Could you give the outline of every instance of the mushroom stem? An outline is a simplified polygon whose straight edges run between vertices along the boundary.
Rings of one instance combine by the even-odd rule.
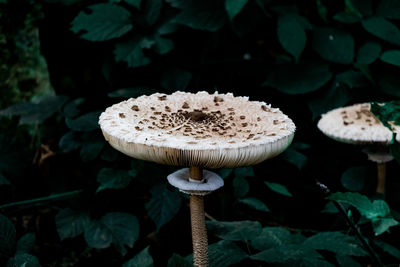
[[[376,192],[381,194],[385,194],[386,175],[386,162],[381,162],[383,163],[377,163],[377,185]]]
[[[199,267],[208,266],[208,245],[207,234],[205,224],[204,201],[203,196],[193,195],[193,193],[190,197],[190,204],[191,222],[192,234],[193,256],[193,262],[195,267]],[[189,170],[191,180],[201,181],[203,178],[202,169],[198,167],[190,167]]]

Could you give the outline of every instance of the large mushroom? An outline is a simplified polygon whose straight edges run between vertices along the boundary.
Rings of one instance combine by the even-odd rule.
[[[234,97],[231,93],[225,94],[199,92],[195,94],[182,92],[176,92],[170,95],[158,93],[130,99],[114,105],[106,109],[101,115],[99,121],[104,137],[114,148],[131,157],[169,165],[189,167],[178,171],[168,176],[168,181],[183,192],[190,194],[190,202],[194,266],[208,266],[207,245],[207,237],[205,225],[203,196],[217,189],[223,185],[223,180],[214,172],[203,170],[203,168],[230,168],[253,165],[277,155],[285,150],[290,144],[294,136],[295,126],[291,120],[279,110],[263,102],[249,101],[247,97]]]
[[[369,161],[370,160],[377,163],[377,182],[376,193],[385,194],[386,174],[386,163],[394,158],[389,154],[387,145],[391,143],[394,134],[377,119],[370,110],[372,106],[368,103],[364,103],[335,109],[323,114],[318,124],[318,128],[327,136],[337,141],[352,144],[365,145],[366,149],[363,150],[367,153]],[[393,131],[400,132],[398,126],[393,126]]]

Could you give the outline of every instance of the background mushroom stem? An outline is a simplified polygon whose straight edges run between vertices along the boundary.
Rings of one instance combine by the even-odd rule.
[[[383,163],[377,163],[377,183],[376,192],[381,194],[385,194],[386,175],[386,162],[381,162]]]
[[[198,267],[208,266],[208,245],[207,234],[205,224],[204,201],[203,196],[193,195],[193,193],[190,197],[190,206],[191,220],[192,236],[193,254],[193,258],[194,266]],[[196,167],[190,167],[189,170],[191,180],[201,181],[203,178],[202,172],[202,168]]]

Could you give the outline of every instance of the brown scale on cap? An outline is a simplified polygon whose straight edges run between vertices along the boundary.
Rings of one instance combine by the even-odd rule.
[[[164,96],[160,96],[159,95],[158,100],[163,101],[167,99],[167,95],[162,95]]]
[[[125,118],[126,117],[124,113],[119,113],[119,117],[121,118]]]
[[[243,120],[247,117],[243,116],[238,117],[242,120]]]
[[[130,108],[134,111],[139,111],[139,107],[136,105],[134,105]]]
[[[225,100],[221,97],[215,96],[213,101],[216,103],[218,102],[222,102]]]
[[[263,105],[261,107],[262,110],[267,112],[271,111],[267,106]]]
[[[184,102],[182,106],[183,109],[189,109],[190,107],[188,103],[186,102]]]

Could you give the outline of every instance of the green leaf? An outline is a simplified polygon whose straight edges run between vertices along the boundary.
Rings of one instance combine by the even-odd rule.
[[[166,184],[160,184],[153,187],[151,191],[152,197],[150,201],[146,205],[146,209],[149,215],[155,223],[157,227],[158,231],[162,226],[168,222],[176,215],[180,208],[182,203],[182,198],[179,192],[173,192],[166,188]]]
[[[264,182],[271,190],[283,195],[290,197],[292,197],[292,194],[287,190],[286,186],[283,185],[278,183],[268,182],[266,181]]]
[[[341,182],[344,188],[351,191],[360,191],[364,188],[365,184],[365,181],[368,176],[369,170],[367,167],[361,166],[357,166],[359,167],[352,167],[348,169],[342,174],[341,178]]]
[[[126,262],[121,266],[123,267],[152,267],[153,265],[153,259],[150,254],[149,251],[149,246],[148,246],[130,260]]]
[[[323,210],[320,212],[325,213],[338,213],[339,211],[337,207],[336,207],[332,201],[329,201],[325,206]]]
[[[130,183],[132,179],[132,177],[130,176],[128,171],[124,170],[108,168],[104,168],[102,169],[101,169],[97,176],[97,183],[98,181],[101,185],[97,188],[96,193],[97,193],[105,189],[118,189],[127,187]]]
[[[358,246],[357,240],[353,237],[339,232],[320,232],[308,238],[303,244],[306,247],[311,248],[317,250],[325,250],[333,252],[340,255],[361,256],[368,255],[359,244]]]
[[[381,60],[385,62],[396,66],[400,66],[400,50],[388,50],[390,51],[385,51],[380,57]]]
[[[115,56],[115,60],[118,62],[123,61],[127,62],[128,66],[129,67],[133,68],[147,65],[151,62],[150,58],[146,57],[144,53],[143,54],[143,49],[148,49],[152,47],[155,43],[155,41],[149,38],[145,37],[137,37],[127,41],[121,42],[116,44],[114,51]]]
[[[99,139],[99,137],[98,132],[92,133],[94,132],[88,132],[87,135],[82,137],[82,143],[80,151],[80,156],[83,162],[87,162],[95,159],[99,155],[103,148],[106,143],[103,137]],[[87,139],[88,136],[91,139]]]
[[[101,112],[97,111],[89,113],[88,113],[74,119],[66,118],[66,123],[69,128],[75,131],[83,131],[81,132],[91,131],[95,130],[99,128],[98,121]]]
[[[333,16],[333,19],[339,22],[349,24],[353,24],[358,22],[362,19],[361,18],[353,13],[346,11],[338,13]]]
[[[117,250],[123,255],[127,253],[125,246],[126,245],[131,248],[132,248],[139,235],[139,224],[137,218],[131,214],[118,212],[114,212],[112,213],[108,213],[99,220],[97,221],[92,221],[85,231],[85,239],[89,246],[95,248],[105,248],[109,247],[112,243]]]
[[[77,132],[71,131],[70,131],[61,137],[61,138],[59,142],[59,147],[62,152],[66,153],[72,151],[81,147],[81,141],[79,137]]]
[[[371,16],[373,12],[372,7],[372,1],[370,0],[345,0],[345,5],[347,10],[360,17],[367,16]]]
[[[177,68],[170,68],[165,72],[164,72],[161,78],[161,82],[160,83],[163,88],[170,91],[185,91],[185,90],[188,86],[192,78],[192,74],[188,71]]]
[[[244,7],[247,4],[248,0],[225,0],[225,9],[228,15],[230,20],[233,20],[240,12]]]
[[[394,219],[392,218],[381,218],[381,219],[373,221],[372,220],[372,225],[374,230],[375,236],[380,235],[388,231],[390,227],[399,225],[400,223]]]
[[[324,59],[336,63],[345,64],[349,64],[352,62],[354,55],[354,40],[350,33],[334,28],[315,28],[313,32],[312,45],[313,49]]]
[[[230,174],[234,173],[233,172],[233,169],[232,169],[224,168],[226,169],[221,169],[218,173],[221,178],[224,179],[225,179],[230,176]]]
[[[261,233],[262,229],[261,224],[256,221],[236,221],[232,222],[214,221],[207,221],[206,224],[208,230],[213,234],[224,240],[235,241],[240,241],[251,240],[257,237]]]
[[[224,240],[218,242],[210,245],[208,247],[209,263],[211,267],[215,266],[216,267],[227,267],[239,263],[249,257],[245,252],[232,242]]]
[[[350,256],[338,255],[337,254],[336,259],[341,267],[361,267],[361,265],[354,259]]]
[[[24,235],[18,240],[16,249],[16,253],[29,253],[34,247],[36,239],[36,237],[35,233],[28,233]]]
[[[265,86],[270,86],[277,89],[282,92],[288,94],[303,94],[311,92],[316,90],[320,88],[328,82],[331,78],[332,74],[329,70],[329,65],[324,63],[310,62],[295,64],[285,65],[280,66],[275,70],[271,72],[267,79],[263,84]],[[286,78],[290,76],[290,79]]]
[[[80,12],[77,17],[73,20],[71,29],[74,33],[78,33],[82,30],[87,31],[79,37],[92,41],[104,41],[120,37],[130,31],[133,27],[130,21],[130,12],[121,6],[105,3],[88,6],[92,13],[88,14],[83,11]]]
[[[277,31],[278,39],[283,48],[290,54],[294,57],[296,62],[298,62],[299,58],[305,47],[307,38],[304,27],[299,23],[298,15],[291,14],[279,17],[277,25]]]
[[[378,240],[374,240],[374,244],[378,246],[384,251],[388,253],[394,257],[398,259],[400,259],[400,250],[397,248],[381,240],[377,239]]]
[[[248,193],[249,189],[249,185],[247,181],[244,177],[240,176],[236,176],[233,180],[233,186],[234,194],[237,198],[241,198],[245,196]]]
[[[362,45],[358,51],[357,58],[356,62],[359,64],[363,64],[368,65],[374,62],[379,56],[381,52],[381,46],[379,43],[373,42],[367,42]]]
[[[255,176],[253,168],[250,166],[246,167],[235,168],[234,171],[235,177],[241,177],[245,178],[246,177],[250,177]]]
[[[165,38],[162,37],[158,35],[155,35],[154,38],[155,43],[154,48],[155,52],[156,52],[161,55],[167,54],[169,52],[173,50],[174,46],[174,44],[172,40]]]
[[[275,247],[283,246],[284,245],[290,244],[292,243],[292,239],[291,235],[289,231],[283,228],[279,227],[264,227],[261,233],[253,239],[251,241],[252,246],[256,249],[261,250],[266,250]]]
[[[316,4],[318,13],[321,18],[324,22],[328,22],[327,16],[328,12],[327,8],[324,4],[322,0],[316,0]]]
[[[21,254],[17,254],[12,258],[9,259],[7,263],[6,267],[39,267],[41,266],[37,258],[35,256],[25,253]]]
[[[300,152],[294,149],[289,147],[290,148],[286,149],[284,153],[282,153],[281,157],[288,162],[292,164],[298,168],[300,170],[302,169],[307,162],[308,160],[307,156],[306,156]]]
[[[400,32],[398,28],[393,24],[387,20],[381,17],[373,17],[362,21],[362,25],[365,30],[371,34],[379,38],[388,42],[396,45],[400,45]]]
[[[80,114],[80,111],[79,106],[83,104],[85,102],[85,98],[77,98],[69,102],[65,105],[63,109],[63,113],[65,117],[71,118],[75,117]]]
[[[300,266],[316,266],[313,264],[311,265],[312,260],[318,259],[321,260],[322,256],[314,250],[305,246],[289,244],[290,245],[285,245],[271,248],[254,255],[250,257],[255,260],[264,261],[270,263],[286,263],[292,261],[299,263],[306,259],[308,263]]]
[[[389,19],[400,19],[400,2],[396,0],[382,0],[378,2],[380,3],[379,4],[376,9],[376,13],[377,15],[385,17]]]
[[[266,205],[263,202],[256,198],[250,197],[247,198],[239,199],[238,202],[241,203],[245,204],[257,210],[266,212],[270,212],[270,211]]]
[[[167,267],[192,267],[192,263],[188,260],[181,256],[175,253],[174,253],[171,258],[169,258]]]
[[[191,0],[182,1],[178,0],[165,0],[172,6],[181,9],[181,11],[172,21],[172,22],[184,25],[194,29],[201,30],[205,30],[209,31],[214,32],[220,29],[224,25],[226,21],[226,17],[224,3],[223,1],[205,0],[201,1]]]
[[[8,218],[1,214],[0,215],[0,259],[6,259],[14,255],[15,250],[16,246],[16,231],[14,226],[12,222]]]
[[[135,7],[139,9],[140,9],[140,5],[142,0],[123,0],[130,5]]]
[[[62,240],[75,237],[83,233],[89,224],[90,223],[90,219],[87,213],[81,211],[77,211],[67,208],[62,210],[56,215],[55,219],[57,231],[60,238]]]
[[[131,88],[125,88],[110,92],[109,94],[108,92],[108,97],[113,98],[135,98],[142,95],[149,95],[157,92],[157,90],[149,88],[143,87],[135,87]]]
[[[160,15],[161,10],[162,6],[162,0],[146,0],[145,3],[144,12],[146,15],[145,17],[147,22],[149,25],[153,25],[157,20]]]

